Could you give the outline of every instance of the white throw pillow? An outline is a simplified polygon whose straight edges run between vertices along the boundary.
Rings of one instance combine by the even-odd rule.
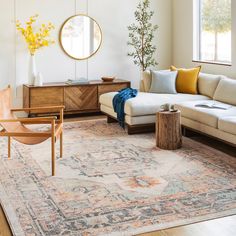
[[[207,96],[211,98],[213,98],[214,94],[219,83],[222,77],[221,75],[215,75],[203,73],[201,73],[199,74],[198,85],[198,89],[200,94],[203,95]]]
[[[233,105],[236,105],[236,80],[230,79],[225,77],[221,79],[216,90],[213,98],[214,100],[226,103]]]
[[[152,71],[152,82],[151,87],[149,92],[151,93],[168,94],[175,94],[177,93],[176,88],[176,80],[178,72],[176,71]]]

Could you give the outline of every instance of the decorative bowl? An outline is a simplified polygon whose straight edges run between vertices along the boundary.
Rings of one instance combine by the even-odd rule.
[[[115,77],[111,77],[108,76],[104,77],[101,78],[103,82],[113,82],[115,79]]]

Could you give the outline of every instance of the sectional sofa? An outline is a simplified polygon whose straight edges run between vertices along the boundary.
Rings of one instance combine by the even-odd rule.
[[[146,72],[144,78],[141,82],[140,91],[137,97],[127,101],[125,105],[125,120],[129,134],[144,132],[155,131],[156,113],[160,110],[162,105],[166,103],[174,104],[181,112],[181,122],[183,127],[197,131],[224,141],[233,145],[236,145],[236,80],[230,79],[220,75],[215,75],[200,73],[198,81],[198,88],[199,94],[194,95],[190,94],[163,94],[149,93],[152,80],[150,72]],[[101,111],[107,115],[109,122],[115,121],[117,116],[113,109],[112,103],[113,97],[117,94],[113,92],[101,95],[100,98],[100,105]],[[227,110],[219,109],[213,109],[198,107],[195,106],[197,105],[211,100],[221,104],[228,104],[229,106]]]

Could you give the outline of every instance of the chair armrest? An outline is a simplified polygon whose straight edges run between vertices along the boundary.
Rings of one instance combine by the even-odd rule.
[[[25,108],[15,108],[11,109],[12,112],[16,112],[27,111],[32,111],[37,110],[44,111],[57,109],[60,110],[65,109],[65,106],[48,106],[46,107],[41,107]]]
[[[21,123],[28,122],[26,123],[34,122],[38,122],[42,121],[43,122],[48,121],[52,121],[57,119],[57,117],[43,117],[39,118],[25,118],[9,119],[0,119],[0,123],[8,123],[23,122]]]

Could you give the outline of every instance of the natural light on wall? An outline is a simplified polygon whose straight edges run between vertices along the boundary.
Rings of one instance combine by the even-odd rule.
[[[231,0],[193,0],[194,2],[193,7],[194,5],[193,13],[194,11],[194,26],[193,24],[194,33],[193,37],[194,41],[194,45],[193,60],[197,61],[219,63],[231,64]]]

